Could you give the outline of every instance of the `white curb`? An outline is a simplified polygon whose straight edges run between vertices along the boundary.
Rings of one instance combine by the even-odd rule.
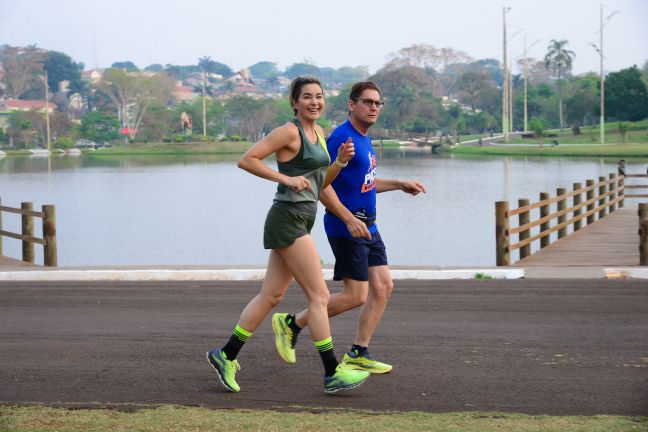
[[[142,281],[171,281],[252,280],[262,280],[265,275],[265,269],[219,269],[187,270],[165,270],[161,269],[143,270],[60,270],[13,271],[0,272],[0,281]],[[430,280],[453,279],[475,279],[477,274],[484,278],[501,279],[515,279],[524,277],[524,269],[482,269],[476,270],[462,269],[460,270],[391,270],[392,278],[396,280],[405,279]],[[333,270],[324,268],[323,273],[325,280],[332,280]]]

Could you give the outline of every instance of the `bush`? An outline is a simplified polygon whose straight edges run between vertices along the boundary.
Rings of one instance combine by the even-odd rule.
[[[59,138],[53,143],[55,148],[62,149],[69,149],[75,147],[75,142],[72,138],[68,137],[63,137]]]
[[[181,134],[177,134],[172,137],[173,141],[173,142],[177,143],[181,143],[185,142],[185,136]]]
[[[230,141],[235,142],[237,142],[241,141],[241,137],[238,135],[231,135],[230,137]]]

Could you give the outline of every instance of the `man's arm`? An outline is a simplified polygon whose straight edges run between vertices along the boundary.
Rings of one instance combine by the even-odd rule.
[[[426,190],[423,184],[418,181],[414,180],[386,179],[377,178],[376,181],[376,192],[379,193],[395,190],[401,190],[414,196],[422,192],[426,193]]]
[[[371,235],[366,225],[361,221],[354,217],[352,213],[342,204],[333,188],[330,185],[322,190],[320,196],[320,200],[325,207],[329,211],[342,220],[346,225],[351,235],[356,238],[363,237],[367,238],[369,240],[371,239]]]

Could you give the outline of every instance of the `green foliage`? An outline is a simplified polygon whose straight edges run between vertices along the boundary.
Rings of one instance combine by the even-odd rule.
[[[280,73],[276,63],[268,61],[260,61],[249,67],[250,73],[253,78],[259,78],[265,80],[269,80],[273,78],[278,76]]]
[[[319,72],[319,68],[313,64],[305,63],[294,63],[286,68],[284,75],[290,79],[293,79],[298,76],[302,76],[309,75],[318,76]]]
[[[241,141],[241,137],[238,135],[232,135],[228,138],[233,142],[237,142]]]
[[[494,279],[491,275],[484,273],[479,272],[474,275],[474,279],[477,280],[490,280]]]
[[[46,56],[43,65],[48,75],[48,85],[54,92],[58,91],[60,82],[65,80],[69,81],[69,88],[71,92],[81,92],[84,88],[84,84],[81,78],[81,70],[83,70],[83,64],[74,62],[71,57],[63,53],[55,51],[49,51]]]
[[[120,69],[122,69],[130,72],[134,72],[139,71],[139,69],[133,62],[129,61],[117,61],[119,62],[114,62],[111,66],[111,68]]]
[[[536,136],[540,138],[544,136],[545,134],[545,125],[543,121],[539,118],[535,117],[529,121],[529,129],[533,131]]]
[[[119,121],[115,115],[98,112],[85,113],[81,118],[81,122],[79,128],[79,132],[81,137],[97,143],[108,142],[119,138]]]
[[[55,140],[53,144],[55,148],[62,149],[69,149],[75,147],[75,142],[72,138],[68,137],[62,137]]]
[[[635,65],[633,67],[609,74],[605,81],[605,111],[606,117],[622,120],[637,121],[648,117],[648,90],[641,78],[641,74]]]

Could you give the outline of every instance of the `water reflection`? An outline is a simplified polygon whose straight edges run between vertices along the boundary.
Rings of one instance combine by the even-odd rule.
[[[59,262],[63,266],[88,265],[220,264],[225,265],[264,264],[268,257],[261,244],[263,223],[276,186],[242,171],[235,166],[239,155],[118,156],[32,158],[28,157],[7,157],[0,159],[0,197],[4,205],[18,207],[22,201],[32,201],[37,209],[43,204],[55,204],[57,209]],[[455,266],[494,264],[494,202],[505,199],[516,204],[519,198],[537,199],[540,192],[555,194],[556,187],[571,188],[572,184],[616,172],[616,160],[534,158],[458,156],[432,153],[429,148],[384,148],[377,172],[384,178],[415,178],[424,182],[429,193],[413,197],[397,191],[378,195],[378,224],[385,240],[391,264]],[[322,207],[313,234],[324,263],[333,263],[333,258],[321,224]],[[4,239],[5,255],[20,257],[20,241]],[[5,214],[3,221],[6,230],[20,230],[20,218]],[[646,161],[628,161],[628,171],[645,172]],[[37,258],[42,261],[42,250],[37,246]]]

